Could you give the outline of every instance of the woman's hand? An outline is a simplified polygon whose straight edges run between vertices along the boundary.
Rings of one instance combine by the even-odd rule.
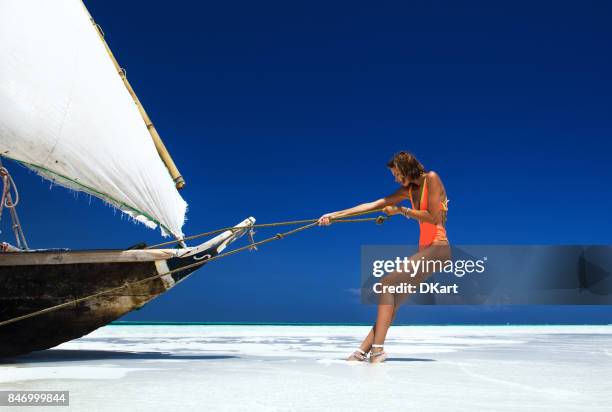
[[[401,208],[397,206],[385,206],[382,211],[386,214],[390,216],[398,214],[401,214]]]
[[[333,213],[328,213],[326,214],[325,214],[318,219],[318,222],[319,226],[327,226],[331,224],[335,214]]]

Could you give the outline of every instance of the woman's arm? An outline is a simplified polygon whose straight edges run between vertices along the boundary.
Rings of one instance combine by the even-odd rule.
[[[400,188],[395,193],[380,199],[370,202],[365,203],[346,209],[326,214],[319,218],[319,225],[329,225],[332,219],[336,219],[348,216],[357,213],[363,213],[383,208],[391,205],[395,205],[408,197],[407,190],[406,188]]]
[[[412,218],[422,222],[436,224],[440,224],[443,219],[443,212],[440,206],[440,201],[442,189],[441,181],[438,175],[434,172],[429,172],[426,177],[428,189],[428,206],[427,210],[416,210],[405,207],[395,207],[393,206],[385,207],[384,212],[389,215],[402,214],[408,218]]]

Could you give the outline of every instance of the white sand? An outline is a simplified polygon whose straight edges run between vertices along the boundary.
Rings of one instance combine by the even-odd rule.
[[[342,361],[356,346],[368,327],[324,326],[108,326],[82,339],[64,344],[57,348],[14,359],[0,365],[0,390],[70,390],[71,410],[85,411],[266,410],[460,410],[517,411],[538,409],[560,411],[605,411],[612,405],[612,326],[475,326],[393,327],[386,346],[391,358],[380,366]]]

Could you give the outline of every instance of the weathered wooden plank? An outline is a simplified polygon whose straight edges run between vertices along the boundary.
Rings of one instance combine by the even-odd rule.
[[[113,262],[147,262],[168,259],[187,252],[183,249],[146,249],[142,250],[104,250],[82,251],[51,251],[29,252],[12,252],[0,253],[0,266],[15,266],[69,264],[98,263]]]

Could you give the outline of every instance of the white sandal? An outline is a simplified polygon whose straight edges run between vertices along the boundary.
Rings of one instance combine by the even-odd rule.
[[[372,349],[376,348],[380,348],[382,350],[376,351],[372,350],[370,353],[369,360],[370,363],[380,363],[384,362],[388,355],[387,354],[383,349],[383,345],[376,344],[372,344]]]
[[[367,360],[367,353],[361,350],[362,349],[357,349],[345,360],[350,361],[358,361],[362,362]]]

